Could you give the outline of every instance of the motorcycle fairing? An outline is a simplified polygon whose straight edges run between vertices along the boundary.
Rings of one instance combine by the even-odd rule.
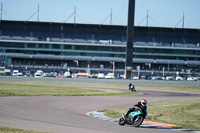
[[[130,114],[133,118],[134,117],[138,115],[142,114],[141,111],[138,110],[138,111],[131,112]]]

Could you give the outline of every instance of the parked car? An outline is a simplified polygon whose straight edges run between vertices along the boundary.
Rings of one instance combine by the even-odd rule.
[[[174,80],[174,77],[172,76],[166,76],[166,80]]]
[[[194,77],[190,76],[188,76],[187,79],[189,81],[194,81]]]
[[[11,74],[11,70],[10,69],[6,69],[5,68],[4,73],[6,76],[10,76]]]
[[[23,73],[18,70],[13,70],[13,71],[12,75],[15,76],[19,77],[24,75],[23,74]]]
[[[109,73],[104,77],[107,79],[114,79],[115,78],[113,73]]]
[[[92,74],[92,78],[97,78],[97,74]]]
[[[153,75],[152,80],[162,80],[162,77],[160,76],[154,76]]]
[[[27,70],[25,70],[24,72],[23,70],[23,75],[27,77],[30,77],[31,76],[31,72]]]
[[[50,72],[49,76],[52,77],[57,77],[58,76],[58,72],[54,71]]]
[[[142,78],[140,79],[145,80],[151,80],[152,79],[151,75],[144,75],[140,77]]]
[[[134,77],[133,75],[133,80],[139,80],[139,76],[135,75]]]
[[[119,74],[118,77],[120,79],[124,79],[124,74]]]
[[[101,79],[105,79],[105,75],[102,73],[98,73],[97,76],[97,78]]]
[[[34,77],[37,78],[42,78],[43,76],[43,71],[42,70],[38,70],[36,71],[38,72],[34,73]]]
[[[50,77],[50,73],[46,72],[44,72],[43,75],[43,77]]]
[[[194,81],[200,81],[200,77],[194,77]]]
[[[180,76],[176,76],[176,79],[174,80],[184,80],[183,77]]]
[[[12,75],[14,76],[18,76],[17,75],[19,71],[20,70],[13,70],[13,71]]]
[[[198,81],[200,79],[198,77],[188,76],[187,79],[189,81]]]
[[[64,77],[68,78],[72,78],[72,76],[70,72],[68,71],[67,70],[64,74]]]
[[[23,76],[23,73],[22,72],[18,72],[17,75],[17,77],[19,77]]]
[[[90,74],[82,72],[80,72],[74,75],[76,79],[77,78],[92,78],[92,76]]]

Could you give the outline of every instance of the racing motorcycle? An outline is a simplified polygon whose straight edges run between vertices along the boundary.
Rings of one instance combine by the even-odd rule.
[[[129,90],[133,91],[131,92],[135,91],[136,93],[136,90],[133,84],[130,83],[129,86]]]
[[[139,127],[143,122],[143,121],[147,115],[147,112],[145,112],[145,115],[142,111],[142,109],[136,106],[135,105],[135,110],[129,113],[128,116],[125,116],[123,113],[122,115],[118,122],[118,124],[122,126],[126,124],[131,125],[133,125],[135,127]],[[131,107],[128,107],[129,110]]]

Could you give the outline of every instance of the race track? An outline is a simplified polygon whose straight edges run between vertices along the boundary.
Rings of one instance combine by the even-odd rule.
[[[102,120],[93,118],[86,115],[88,112],[111,108],[116,108],[134,105],[143,98],[147,99],[149,104],[171,101],[188,99],[193,98],[200,97],[200,93],[194,93],[178,92],[168,91],[146,90],[137,90],[143,94],[137,95],[131,95],[109,96],[64,96],[58,97],[54,96],[30,97],[0,97],[0,126],[12,127],[30,130],[47,132],[60,133],[123,133],[128,133],[132,132],[143,133],[150,133],[148,132],[157,133],[167,133],[171,132],[176,133],[182,132],[180,131],[175,131],[164,129],[149,128],[145,127],[135,128],[131,126],[119,126],[118,123],[107,121]],[[109,88],[112,89],[125,89],[123,88]]]

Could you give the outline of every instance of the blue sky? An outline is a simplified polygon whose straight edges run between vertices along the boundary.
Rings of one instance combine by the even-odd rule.
[[[34,14],[37,10],[39,4],[40,8],[40,21],[55,22],[63,22],[73,14],[75,6],[76,8],[76,23],[103,24],[110,24],[110,18],[106,19],[111,13],[111,7],[112,9],[112,24],[117,25],[127,25],[128,0],[0,0],[3,5],[3,20],[26,20]],[[147,9],[149,12],[149,26],[176,27],[174,26],[181,27],[182,23],[177,24],[183,16],[183,11],[185,14],[185,28],[200,28],[200,14],[199,16],[200,10],[199,6],[200,4],[200,0],[136,0],[135,22],[135,26],[145,26],[147,21],[143,19],[147,16]],[[36,15],[29,19],[29,21],[37,21],[37,15]],[[74,17],[71,17],[66,23],[74,23]]]

